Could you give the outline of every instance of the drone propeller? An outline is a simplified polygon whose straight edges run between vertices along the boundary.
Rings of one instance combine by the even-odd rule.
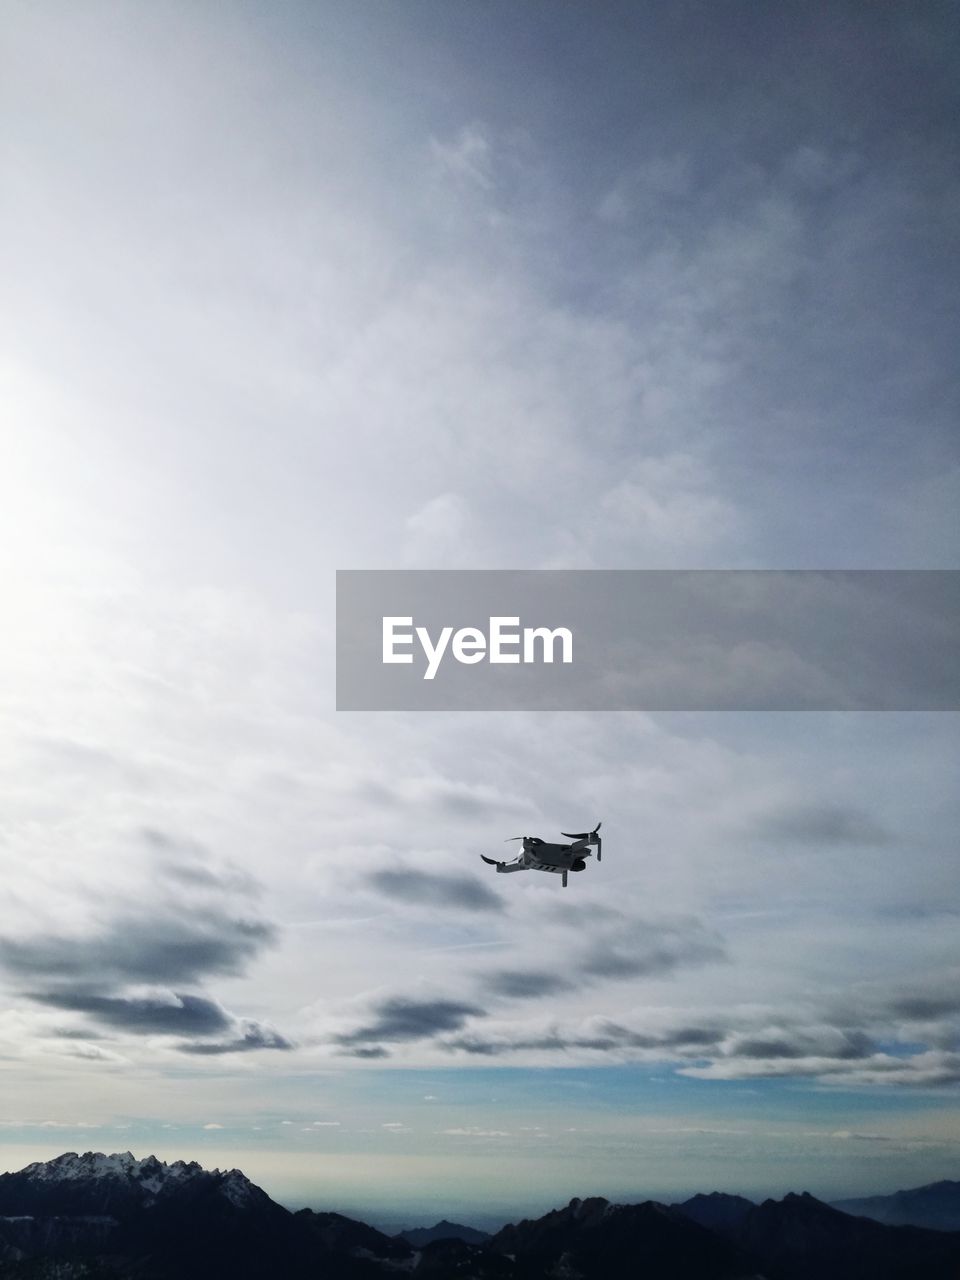
[[[508,838],[503,842],[511,842],[525,839],[524,835],[515,837]]]
[[[488,857],[484,855],[480,855],[484,862],[490,865],[499,866],[503,864],[494,859]]]
[[[572,833],[560,832],[565,836],[572,839],[584,839],[591,835],[596,835],[600,828],[603,822],[598,822],[597,826],[593,830],[593,831],[581,833]]]
[[[585,840],[595,836],[597,849],[597,858],[598,864],[602,859],[602,840],[598,833],[602,822],[598,822],[592,832],[578,833],[560,833],[568,838],[575,841],[580,840]]]

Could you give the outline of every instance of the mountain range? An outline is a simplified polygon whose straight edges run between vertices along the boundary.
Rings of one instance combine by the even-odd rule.
[[[421,1247],[439,1240],[454,1239],[473,1244],[484,1244],[490,1237],[489,1233],[443,1219],[432,1227],[405,1229],[398,1234],[414,1247]]]
[[[713,1193],[670,1206],[653,1201],[621,1205],[596,1197],[576,1200],[539,1218],[508,1225],[492,1236],[446,1221],[393,1237],[343,1215],[306,1209],[293,1213],[275,1202],[239,1170],[204,1170],[198,1163],[87,1152],[67,1154],[0,1176],[0,1276],[5,1280],[274,1280],[372,1280],[376,1277],[430,1277],[441,1280],[607,1280],[642,1273],[644,1280],[862,1280],[955,1280],[960,1273],[960,1232],[885,1222],[847,1212],[804,1193],[756,1204],[742,1197]],[[948,1213],[951,1195],[956,1206],[960,1183],[945,1183],[868,1201],[875,1212],[895,1212]]]
[[[944,1231],[960,1231],[960,1181],[940,1181],[917,1188],[899,1191],[891,1195],[835,1201],[832,1206],[847,1213],[862,1216],[890,1225],[910,1225]]]

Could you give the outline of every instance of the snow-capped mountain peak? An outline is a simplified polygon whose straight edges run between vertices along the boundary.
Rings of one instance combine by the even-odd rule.
[[[199,1163],[180,1160],[168,1163],[152,1155],[140,1159],[128,1152],[106,1154],[99,1152],[67,1153],[45,1162],[35,1162],[25,1167],[18,1176],[39,1187],[68,1186],[115,1186],[120,1193],[146,1205],[190,1184],[209,1186],[238,1208],[250,1204],[258,1197],[258,1190],[238,1169],[205,1171]]]
[[[25,1167],[22,1172],[38,1179],[63,1181],[82,1178],[95,1178],[107,1176],[118,1176],[127,1177],[136,1176],[140,1169],[148,1161],[138,1161],[130,1151],[108,1155],[97,1152],[87,1152],[82,1154],[67,1152],[47,1162],[35,1162]],[[155,1161],[155,1157],[147,1157],[151,1161]]]

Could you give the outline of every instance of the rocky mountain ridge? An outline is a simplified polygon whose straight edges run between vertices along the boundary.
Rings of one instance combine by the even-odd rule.
[[[443,1221],[411,1239],[386,1234],[338,1213],[285,1210],[237,1169],[207,1171],[195,1162],[138,1159],[131,1154],[71,1153],[0,1176],[0,1280],[274,1280],[370,1280],[404,1276],[456,1280],[616,1280],[641,1268],[646,1280],[826,1280],[955,1280],[960,1273],[960,1233],[888,1225],[846,1213],[805,1193],[756,1203],[720,1193],[693,1197],[681,1204],[614,1204],[601,1197],[576,1198],[541,1217],[507,1225],[490,1238],[460,1239],[447,1232],[472,1230]]]

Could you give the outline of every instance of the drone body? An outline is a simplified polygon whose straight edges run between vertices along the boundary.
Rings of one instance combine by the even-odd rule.
[[[568,872],[582,872],[586,867],[585,859],[591,856],[590,846],[596,846],[598,864],[601,860],[602,841],[598,833],[602,824],[598,823],[593,831],[584,833],[563,833],[572,843],[566,844],[548,843],[536,836],[526,836],[510,838],[522,841],[522,852],[511,862],[503,862],[481,855],[483,861],[496,867],[498,873],[507,873],[526,870],[537,870],[561,875],[563,888],[567,886]]]

